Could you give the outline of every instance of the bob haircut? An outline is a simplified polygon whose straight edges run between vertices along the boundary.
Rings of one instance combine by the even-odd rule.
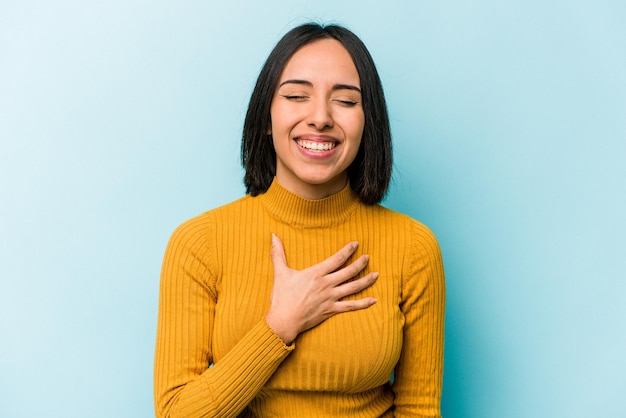
[[[364,128],[360,147],[355,159],[348,169],[348,175],[351,188],[364,204],[377,204],[384,198],[390,181],[392,168],[392,155],[391,136],[387,108],[381,81],[372,58],[362,41],[353,33],[342,26],[307,23],[290,30],[277,44],[271,52],[262,68],[251,96],[244,124],[241,151],[242,164],[245,169],[244,182],[248,193],[254,196],[265,193],[271,184],[276,172],[276,155],[271,136],[267,133],[271,127],[270,108],[280,76],[289,59],[303,46],[322,39],[335,39],[343,45],[352,57],[360,79],[364,117]]]

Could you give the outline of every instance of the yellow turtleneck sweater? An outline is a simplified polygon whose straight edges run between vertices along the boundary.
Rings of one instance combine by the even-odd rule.
[[[445,285],[440,251],[433,233],[417,221],[377,205],[363,205],[349,187],[326,199],[312,201],[301,198],[284,189],[275,180],[267,192],[256,197],[247,196],[185,222],[174,233],[167,247],[162,270],[155,364],[155,400],[157,416],[162,417],[407,417],[439,417],[442,380]],[[372,270],[380,273],[374,285],[349,298],[374,297],[379,301],[368,309],[335,315],[316,327],[299,335],[291,346],[286,346],[263,320],[269,308],[273,277],[273,268],[270,255],[272,232],[282,239],[289,268],[302,269],[324,260],[350,241],[357,241],[360,245],[348,264],[362,254],[370,254],[369,264],[359,277]],[[389,380],[394,370],[393,385]]]

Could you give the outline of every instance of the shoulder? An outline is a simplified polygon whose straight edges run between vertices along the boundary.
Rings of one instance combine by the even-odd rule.
[[[438,241],[435,235],[431,229],[423,223],[407,215],[380,205],[368,206],[365,210],[371,214],[379,225],[384,233],[392,235],[398,246],[404,249],[405,260],[408,264],[429,262],[441,263],[441,253]]]
[[[437,240],[431,229],[421,222],[405,214],[383,206],[381,205],[363,205],[365,213],[374,218],[383,225],[393,225],[397,229],[404,231],[408,234],[407,238],[432,244],[436,244]]]
[[[176,227],[171,236],[170,241],[170,246],[174,243],[185,243],[190,246],[205,244],[210,240],[217,226],[228,218],[236,217],[238,213],[251,203],[251,197],[247,195],[246,196],[221,206],[217,207],[195,216],[185,221]]]

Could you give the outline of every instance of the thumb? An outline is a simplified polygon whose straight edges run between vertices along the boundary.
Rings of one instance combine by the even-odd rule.
[[[282,242],[276,235],[272,233],[272,239],[271,256],[275,273],[283,269],[287,268],[287,264],[286,259]]]

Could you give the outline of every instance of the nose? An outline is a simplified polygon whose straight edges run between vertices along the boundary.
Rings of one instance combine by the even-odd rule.
[[[315,128],[316,130],[321,131],[331,128],[334,124],[331,111],[330,104],[327,100],[320,98],[321,99],[311,100],[311,106],[310,111],[308,119],[308,125]]]

